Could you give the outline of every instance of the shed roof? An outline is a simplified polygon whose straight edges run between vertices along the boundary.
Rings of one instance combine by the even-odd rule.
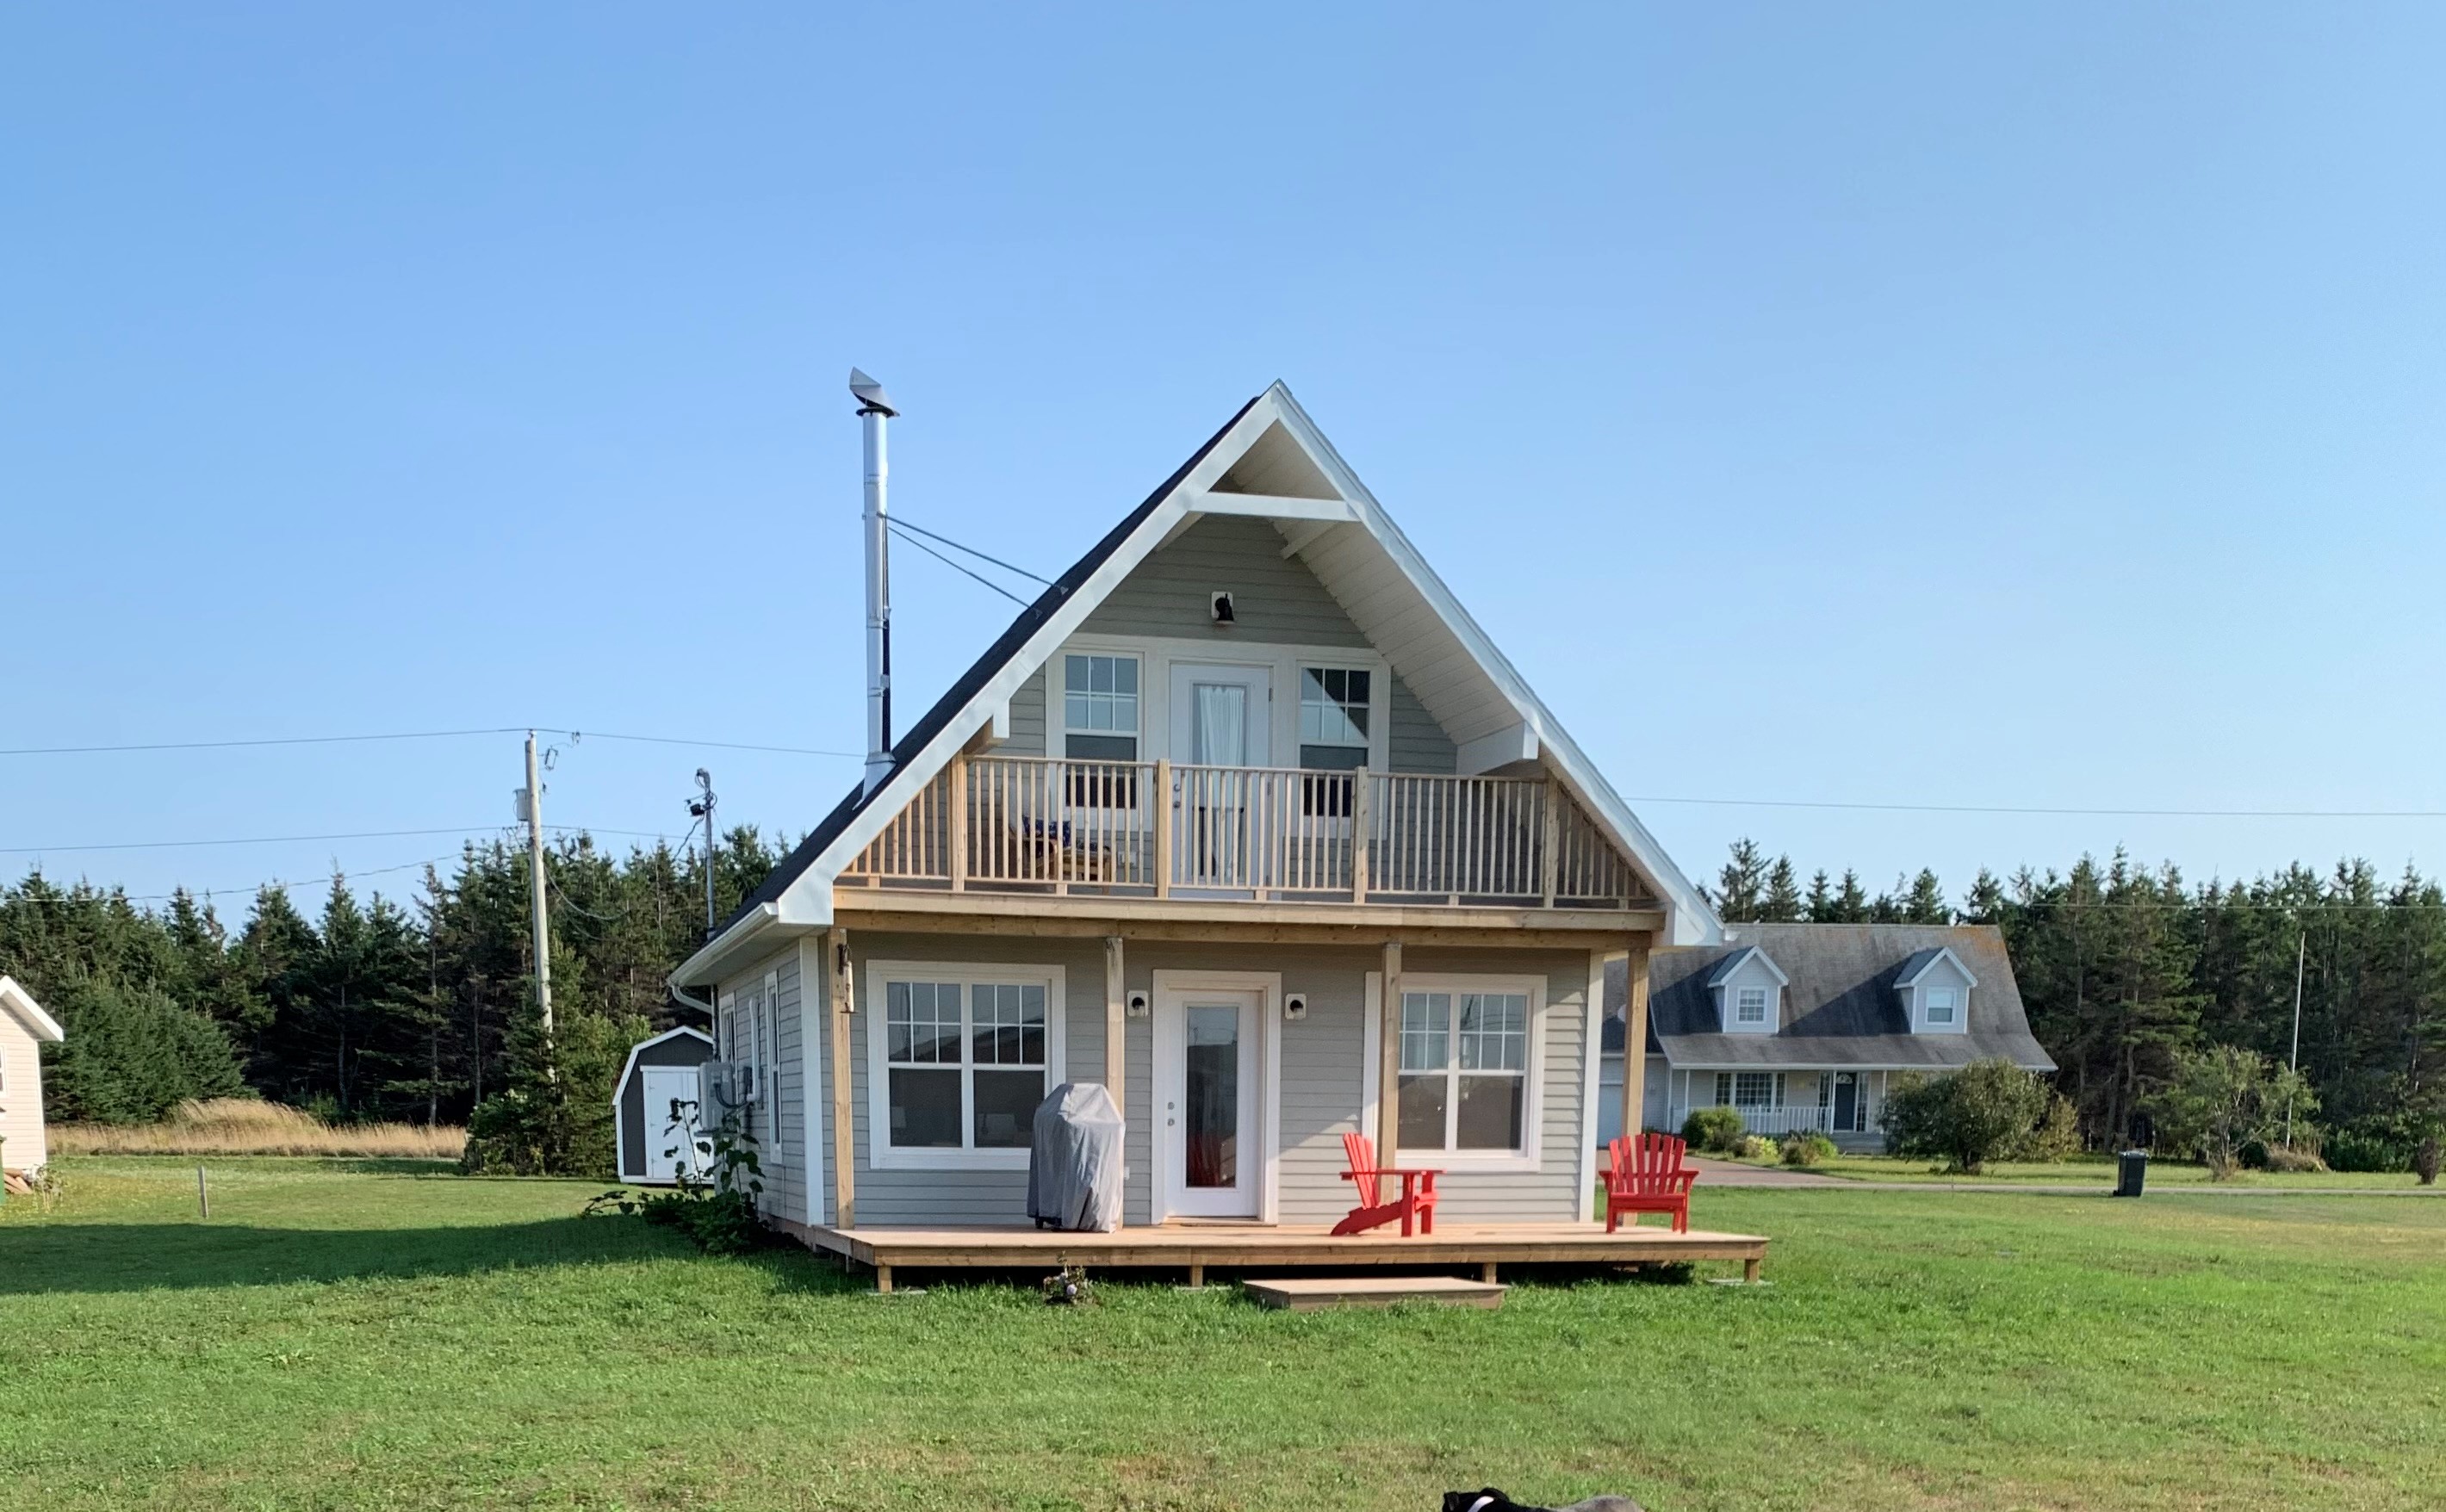
[[[65,1039],[64,1030],[13,978],[0,975],[0,1008],[18,1019],[37,1040],[58,1043]]]
[[[1742,924],[1737,943],[1661,949],[1650,953],[1649,1051],[1682,1067],[1831,1066],[1947,1069],[2000,1055],[2030,1070],[2052,1071],[2056,1065],[2031,1033],[2002,933],[1993,925],[1799,924]],[[1771,957],[1787,973],[1782,1027],[1774,1034],[1723,1034],[1708,981],[1722,961],[1753,945]],[[1977,980],[1963,1033],[1912,1034],[1897,991],[1907,968],[1947,949]],[[1619,1054],[1623,1041],[1624,965],[1618,961],[1608,967],[1605,1049]]]

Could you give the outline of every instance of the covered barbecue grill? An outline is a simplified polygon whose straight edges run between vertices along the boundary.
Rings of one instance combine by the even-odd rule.
[[[1124,1124],[1105,1087],[1098,1083],[1063,1083],[1045,1098],[1034,1114],[1026,1210],[1039,1227],[1103,1232],[1121,1226]]]

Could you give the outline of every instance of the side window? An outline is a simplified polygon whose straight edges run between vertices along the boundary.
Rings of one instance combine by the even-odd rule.
[[[1929,988],[1927,999],[1927,1019],[1931,1024],[1951,1025],[1956,1021],[1957,999],[1953,988]]]
[[[1063,658],[1063,756],[1072,759],[1135,761],[1138,757],[1140,726],[1140,663],[1136,656],[1071,653]]]
[[[1300,766],[1310,771],[1350,773],[1364,770],[1367,762],[1372,675],[1368,670],[1304,665],[1300,670]],[[1354,777],[1339,776],[1302,778],[1302,812],[1311,815],[1345,817],[1352,812]]]

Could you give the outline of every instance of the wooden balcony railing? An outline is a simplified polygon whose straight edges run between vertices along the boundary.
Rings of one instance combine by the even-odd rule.
[[[1645,900],[1634,874],[1573,800],[1552,780],[985,756],[959,759],[902,811],[840,879],[845,886],[1303,901],[1530,905],[1553,907],[1632,906]]]

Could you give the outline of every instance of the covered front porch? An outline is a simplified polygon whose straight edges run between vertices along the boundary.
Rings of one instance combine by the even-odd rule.
[[[1642,1226],[1607,1233],[1601,1223],[1570,1223],[1483,1224],[1439,1223],[1435,1234],[1332,1236],[1326,1225],[1186,1223],[1121,1228],[1106,1233],[1060,1232],[1007,1225],[831,1227],[790,1224],[788,1230],[812,1248],[873,1269],[877,1292],[892,1292],[897,1270],[1139,1269],[1184,1273],[1190,1285],[1203,1285],[1209,1270],[1269,1275],[1358,1267],[1433,1268],[1494,1280],[1503,1265],[1571,1264],[1641,1265],[1706,1260],[1740,1261],[1745,1279],[1758,1280],[1769,1241],[1761,1236]]]

